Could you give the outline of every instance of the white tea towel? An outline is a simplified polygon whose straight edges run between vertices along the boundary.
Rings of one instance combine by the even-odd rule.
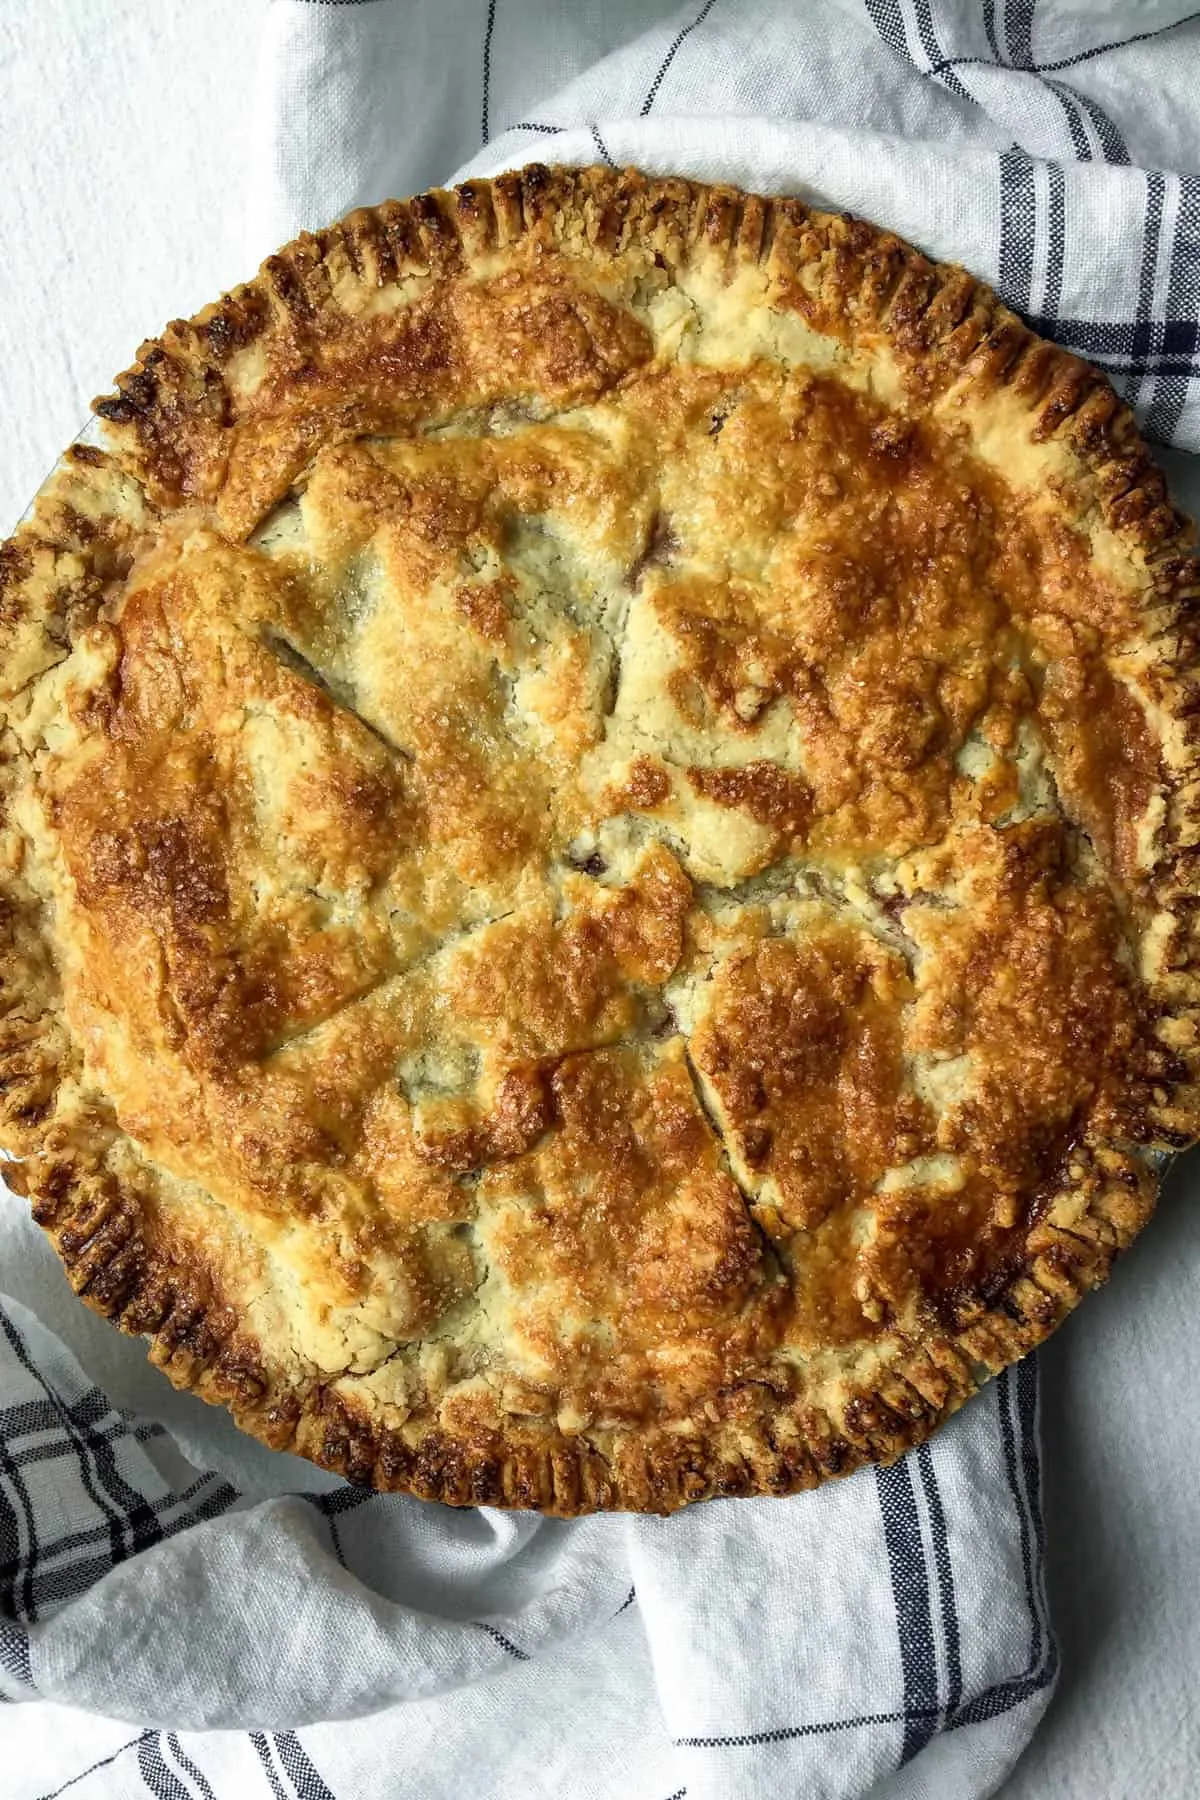
[[[883,1795],[969,1800],[995,1791],[1041,1715],[1056,1669],[1043,1600],[1035,1374],[1030,1362],[998,1380],[933,1442],[898,1465],[792,1501],[715,1502],[669,1521],[610,1518],[564,1524],[363,1496],[171,1408],[191,1469],[166,1437],[115,1412],[34,1320],[12,1305],[1,1344],[0,1557],[5,1693],[36,1703],[7,1710],[3,1746],[14,1800],[70,1788],[82,1800],[100,1794],[459,1797],[580,1796],[587,1800]],[[1195,449],[1200,298],[1200,35],[1183,8],[1025,0],[809,0],[808,5],[712,0],[677,13],[651,4],[509,0],[279,0],[266,13],[265,100],[251,209],[251,256],[350,207],[448,178],[542,158],[625,161],[803,195],[862,212],[992,280],[1027,317],[1111,371],[1156,436]]]
[[[277,0],[267,19],[265,134],[249,212],[249,254],[385,196],[537,160],[625,163],[799,196],[866,216],[988,281],[1037,328],[1108,371],[1156,439],[1200,450],[1200,11],[1177,0],[824,0],[709,0],[676,10],[645,0],[592,0],[570,8],[551,0],[439,0],[434,8],[390,0]]]
[[[788,1795],[982,1795],[993,1791],[1041,1713],[1057,1668],[1041,1584],[1042,1528],[1033,1360],[1006,1374],[932,1443],[899,1463],[791,1501],[713,1502],[669,1521],[613,1516],[565,1523],[491,1511],[457,1512],[320,1479],[301,1494],[285,1492],[298,1464],[278,1456],[280,1497],[247,1503],[224,1477],[191,1468],[163,1427],[117,1410],[27,1309],[5,1299],[0,1315],[0,1695],[34,1703],[3,1714],[4,1800],[30,1800],[87,1780],[82,1800],[108,1793],[325,1800],[583,1797],[587,1800],[750,1799]]]

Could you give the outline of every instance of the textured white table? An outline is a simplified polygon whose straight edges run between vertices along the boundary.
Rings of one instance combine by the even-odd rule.
[[[5,415],[0,440],[0,528],[7,529],[86,416],[87,404],[131,358],[141,337],[250,272],[238,200],[254,145],[253,119],[258,7],[252,0],[37,0],[0,0],[0,116],[4,121],[4,180],[0,185],[0,385]],[[1004,1792],[1005,1800],[1189,1800],[1200,1791],[1200,1417],[1193,1348],[1200,1282],[1200,1156],[1175,1170],[1157,1221],[1115,1275],[1042,1354],[1051,1599],[1063,1653],[1062,1683],[1040,1732]],[[0,1285],[37,1308],[118,1400],[152,1411],[187,1436],[201,1404],[178,1394],[76,1303],[51,1256],[11,1218],[0,1222]],[[1200,477],[1179,458],[1171,466],[1182,499],[1200,506]],[[629,1800],[644,1800],[632,1767]]]

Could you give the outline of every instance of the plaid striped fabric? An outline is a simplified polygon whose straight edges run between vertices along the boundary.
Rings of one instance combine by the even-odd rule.
[[[713,1701],[705,1732],[681,1731],[658,1746],[682,1767],[712,1767],[673,1792],[738,1792],[736,1765],[757,1753],[775,1760],[797,1747],[858,1740],[849,1762],[874,1776],[909,1763],[935,1739],[1040,1710],[1058,1667],[1041,1579],[1043,1543],[1034,1364],[1030,1360],[995,1383],[965,1455],[928,1445],[890,1469],[869,1472],[845,1485],[839,1546],[846,1554],[856,1531],[876,1586],[875,1622],[891,1643],[860,1691],[836,1668],[837,1639],[855,1624],[844,1616],[836,1570],[818,1604],[835,1687],[854,1704],[745,1718]],[[127,1681],[147,1624],[136,1599],[142,1571],[181,1611],[194,1602],[205,1633],[222,1627],[170,1540],[220,1518],[227,1539],[244,1530],[255,1513],[220,1476],[192,1473],[162,1428],[115,1408],[23,1307],[0,1303],[0,1618],[0,1692],[7,1701],[113,1699]],[[29,1783],[3,1787],[12,1796],[143,1792],[173,1800],[271,1793],[278,1800],[360,1794],[363,1741],[406,1773],[388,1793],[430,1793],[431,1764],[412,1757],[406,1706],[395,1706],[363,1726],[300,1732],[292,1726],[213,1731],[170,1728],[191,1703],[181,1694],[159,1691],[157,1724],[121,1728],[109,1720],[82,1721],[58,1742],[34,1728]],[[297,1499],[315,1523],[304,1572],[328,1613],[346,1576],[389,1588],[379,1536],[404,1523],[396,1509],[427,1510],[343,1486]],[[642,1520],[610,1540],[611,1584],[632,1570],[645,1577],[650,1625],[661,1613],[661,1589],[685,1587],[697,1553],[722,1560],[701,1515],[666,1528],[685,1540],[668,1551],[653,1541],[664,1529]],[[553,1708],[555,1644],[524,1644],[521,1616],[464,1621],[480,1650],[470,1675],[483,1688],[518,1666],[543,1667],[543,1691]],[[982,1491],[999,1515],[981,1528],[1001,1544],[1007,1584],[980,1610],[978,1553],[960,1522],[964,1472],[976,1507]],[[298,1595],[269,1587],[227,1596],[261,1618],[231,1662],[269,1660],[281,1615],[298,1605]],[[587,1627],[625,1656],[640,1604],[637,1583]],[[242,1666],[234,1670],[244,1711],[280,1703]],[[814,1603],[799,1582],[764,1601],[765,1617]],[[99,1655],[115,1681],[82,1680],[78,1658]],[[724,1595],[709,1628],[727,1633],[731,1624]],[[764,1502],[802,1525],[799,1503]],[[720,1508],[734,1536],[741,1536],[737,1505]],[[600,1538],[615,1520],[570,1528]],[[692,1617],[702,1627],[705,1607],[691,1603]],[[494,1793],[511,1791],[498,1770]],[[640,1791],[605,1784],[596,1793]],[[211,1532],[200,1554],[216,1554]],[[995,1540],[983,1559],[995,1566]]]
[[[295,1495],[313,1473],[276,1458],[264,1500],[264,1452],[234,1470],[228,1441],[189,1412],[189,1446],[234,1480],[190,1466],[165,1431],[111,1406],[40,1322],[13,1302],[0,1315],[0,1690],[12,1704],[0,1716],[0,1787],[5,1800],[97,1795],[387,1797],[580,1795],[592,1800],[754,1800],[805,1794],[969,1799],[996,1791],[1045,1709],[1058,1664],[1044,1597],[1036,1372],[1029,1362],[1000,1378],[934,1441],[898,1464],[796,1500],[713,1504],[669,1521],[613,1519],[560,1523],[440,1510],[333,1485]],[[807,195],[866,214],[988,279],[1035,325],[1108,370],[1154,437],[1183,449],[1199,449],[1200,211],[1200,169],[1200,14],[1183,6],[1032,0],[699,0],[669,15],[655,0],[557,8],[530,0],[275,0],[265,11],[264,147],[250,197],[251,254],[361,202],[539,158],[626,163]],[[44,1253],[32,1235],[11,1234],[14,1276]]]

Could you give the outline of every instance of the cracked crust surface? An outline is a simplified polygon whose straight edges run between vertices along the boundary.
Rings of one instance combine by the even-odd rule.
[[[26,1191],[84,1298],[135,1334],[174,1381],[229,1406],[243,1428],[361,1481],[461,1504],[666,1511],[707,1495],[795,1491],[920,1441],[990,1374],[1046,1336],[1140,1228],[1154,1204],[1153,1153],[1190,1143],[1198,1125],[1195,548],[1125,410],[1099,375],[1031,334],[980,285],[861,222],[634,171],[533,169],[357,214],[271,258],[253,282],[151,344],[98,408],[109,447],[72,450],[0,557],[2,1094],[9,1183]]]

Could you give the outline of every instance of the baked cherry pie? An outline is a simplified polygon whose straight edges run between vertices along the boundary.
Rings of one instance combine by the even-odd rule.
[[[171,1380],[229,1407],[243,1429],[363,1482],[463,1505],[665,1511],[705,1496],[793,1492],[919,1442],[987,1377],[1045,1337],[1139,1229],[1154,1203],[1157,1157],[1198,1134],[1197,552],[1126,410],[1100,375],[1030,332],[981,285],[865,223],[727,189],[606,169],[536,168],[364,211],[280,251],[252,282],[147,345],[98,410],[106,445],[73,447],[1,555],[3,1144],[78,1293],[151,1348]]]

